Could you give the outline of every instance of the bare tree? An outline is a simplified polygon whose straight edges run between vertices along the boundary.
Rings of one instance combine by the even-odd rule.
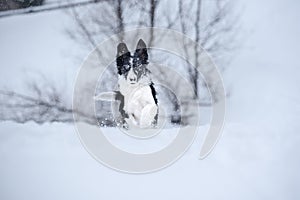
[[[221,58],[233,49],[235,31],[238,18],[233,11],[233,4],[225,0],[174,0],[143,0],[137,1],[131,0],[127,1],[115,0],[103,0],[89,6],[79,7],[71,6],[66,12],[74,21],[74,26],[67,27],[66,31],[70,37],[88,50],[95,49],[100,59],[103,53],[97,49],[97,44],[105,38],[115,34],[123,32],[133,27],[164,27],[178,30],[187,35],[200,45],[220,63],[224,62]],[[89,123],[94,123],[94,118],[71,108],[70,103],[61,101],[63,94],[54,88],[47,92],[43,91],[39,84],[32,84],[33,87],[30,88],[31,96],[22,94],[9,90],[0,90],[1,99],[0,104],[2,110],[0,120],[11,120],[22,123],[32,120],[38,123],[58,121],[63,122],[72,122],[72,112],[76,112],[82,115],[82,120]],[[210,80],[202,81],[197,70],[191,66],[199,67],[203,67],[199,59],[201,53],[195,45],[193,53],[195,58],[193,65],[187,63],[181,67],[185,70],[189,80],[194,89],[194,93],[193,98],[196,100],[201,99],[199,93],[199,88],[205,88],[208,84],[210,88],[214,88],[214,81]],[[165,80],[168,76],[165,72],[157,68],[156,78]],[[174,93],[180,92],[179,81],[175,81],[171,78],[166,81],[179,90]],[[155,38],[159,40],[151,29],[149,40],[146,42],[151,46]],[[205,94],[201,105],[208,106],[210,98]],[[162,60],[168,63],[168,56],[161,56],[156,57],[156,61]],[[114,68],[110,68],[110,78],[116,76],[116,72]],[[186,58],[191,57],[188,52],[189,46],[183,46],[186,53]],[[171,93],[165,96],[172,101],[175,95]],[[118,40],[123,41],[125,37],[121,34]],[[178,105],[174,104],[174,109],[178,109]],[[94,62],[102,62],[99,59]],[[227,67],[220,67],[223,70]],[[51,88],[51,82],[48,87]]]
[[[56,88],[51,84],[49,85],[48,90],[42,89],[39,84],[33,83],[29,89],[31,95],[27,95],[12,91],[4,90],[0,90],[0,107],[1,105],[0,121],[13,121],[19,123],[25,123],[31,121],[33,121],[39,124],[50,122],[61,122],[66,123],[73,122],[73,113],[77,113],[82,119],[82,121],[91,124],[97,124],[93,116],[82,112],[81,111],[72,109],[69,103],[64,102],[62,99],[62,95],[63,93]]]
[[[234,12],[232,2],[221,0],[207,1],[203,0],[199,0],[192,2],[179,0],[179,2],[180,30],[184,33],[194,38],[195,42],[200,45],[212,56],[219,66],[219,70],[223,71],[227,68],[225,66],[227,60],[221,57],[225,55],[228,56],[228,53],[233,51],[236,44],[235,36],[237,27],[238,14]],[[214,84],[213,80],[206,80],[206,82],[201,81],[199,82],[199,76],[198,71],[192,68],[187,65],[187,69],[189,74],[189,78],[194,88],[195,93],[193,98],[199,98],[199,88],[208,87],[212,88]],[[193,64],[196,68],[203,67],[199,61],[199,57],[201,53],[195,45],[194,47],[194,57],[195,59]],[[185,47],[186,57],[189,57],[188,52],[188,47]],[[195,14],[191,14],[194,6]]]

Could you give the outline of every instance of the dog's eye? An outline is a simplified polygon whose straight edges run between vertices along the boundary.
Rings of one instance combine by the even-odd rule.
[[[135,67],[134,70],[135,72],[139,73],[143,71],[143,68],[141,67]]]
[[[130,65],[126,65],[124,66],[126,70],[129,70],[130,69]]]

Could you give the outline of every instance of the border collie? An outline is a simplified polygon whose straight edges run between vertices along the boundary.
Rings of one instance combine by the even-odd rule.
[[[138,42],[135,52],[131,55],[125,43],[120,43],[117,48],[117,53],[116,60],[118,75],[118,83],[119,91],[101,93],[94,98],[97,100],[116,101],[120,101],[119,110],[122,117],[120,121],[123,128],[127,128],[131,121],[136,126],[143,128],[147,128],[155,126],[157,124],[158,112],[158,105],[155,88],[150,76],[151,73],[147,67],[148,63],[148,54],[146,44],[141,38]],[[130,121],[127,125],[128,119]]]

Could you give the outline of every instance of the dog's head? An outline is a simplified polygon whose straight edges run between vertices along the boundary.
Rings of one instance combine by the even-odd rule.
[[[120,43],[117,48],[117,56],[116,60],[118,72],[119,75],[124,76],[125,79],[128,83],[133,85],[139,82],[139,81],[146,73],[146,67],[148,63],[148,57],[147,48],[145,43],[141,38],[138,42],[135,52],[132,55],[129,51],[125,43]]]

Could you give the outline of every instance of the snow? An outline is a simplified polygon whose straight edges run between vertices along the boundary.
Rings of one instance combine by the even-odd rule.
[[[300,136],[287,135],[271,138],[262,130],[258,130],[238,124],[227,125],[222,138],[211,155],[203,161],[197,159],[201,145],[201,134],[196,140],[192,146],[179,161],[165,169],[154,173],[139,175],[135,175],[117,172],[102,165],[92,158],[81,145],[72,125],[52,124],[37,125],[33,123],[22,125],[6,122],[1,124],[1,129],[6,131],[1,133],[1,139],[0,152],[2,163],[0,167],[1,187],[1,199],[82,199],[86,198],[93,199],[140,199],[180,199],[184,198],[191,199],[266,199],[297,199],[298,195],[296,190],[299,178],[299,163],[294,153],[298,148]],[[116,134],[116,130],[108,127],[107,133]],[[200,129],[205,130],[206,126]]]
[[[299,82],[300,72],[298,55],[300,51],[299,39],[300,27],[295,23],[299,17],[299,1],[256,1],[244,1],[245,9],[242,21],[247,28],[245,46],[238,52],[226,73],[224,79],[226,85],[232,88],[232,94],[228,102],[226,123],[222,137],[211,154],[205,160],[199,160],[198,156],[203,140],[203,134],[208,129],[208,124],[201,124],[198,136],[192,146],[179,160],[169,167],[154,173],[135,175],[117,172],[102,165],[92,158],[80,143],[73,125],[67,125],[58,123],[38,125],[33,123],[21,124],[10,122],[0,122],[0,199],[10,200],[21,199],[135,199],[246,199],[299,199],[300,176],[299,172],[300,164],[299,152],[300,136],[299,132],[300,106]],[[72,88],[76,69],[80,63],[74,63],[72,55],[82,50],[65,36],[63,27],[70,22],[64,13],[56,11],[32,15],[20,16],[0,19],[0,31],[1,73],[0,85],[23,89],[24,72],[41,70],[47,74],[47,78],[57,80],[58,85],[62,79],[69,84],[66,88]],[[128,151],[151,151],[167,144],[173,139],[175,126],[161,136],[159,144],[125,140],[126,136],[121,134],[115,128],[106,128],[105,133],[109,139]]]

